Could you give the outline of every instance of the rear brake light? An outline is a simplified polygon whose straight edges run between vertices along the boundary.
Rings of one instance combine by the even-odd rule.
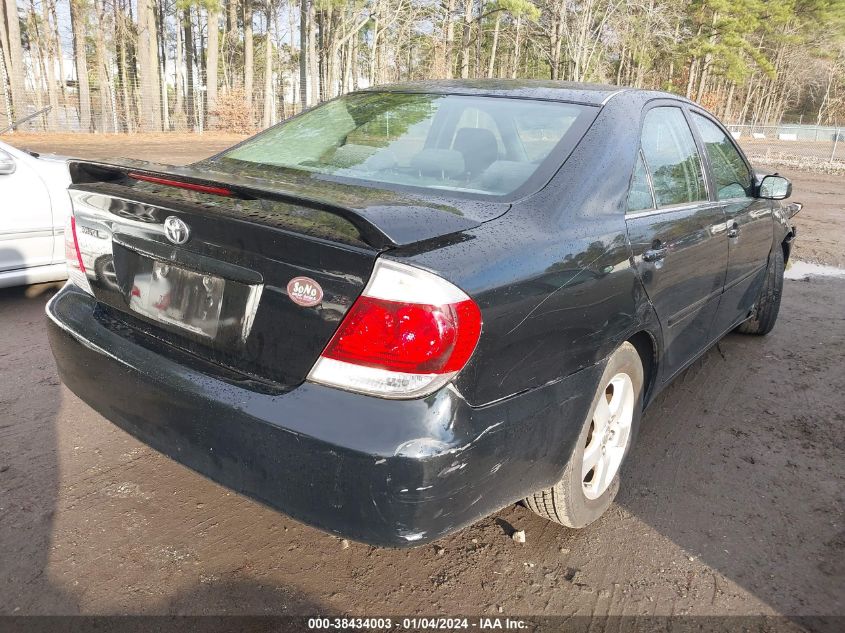
[[[64,233],[65,249],[66,260],[69,280],[82,289],[90,293],[92,292],[86,274],[86,270],[83,261],[77,234],[75,217],[71,215],[66,221]]]
[[[133,172],[126,174],[131,178],[142,181],[204,193],[221,196],[232,196],[232,191],[225,188],[182,181]]]
[[[424,396],[445,385],[466,365],[478,342],[482,326],[481,313],[474,301],[454,285],[426,271],[387,260],[378,260],[369,284],[347,313],[340,326],[308,376],[311,381],[345,389],[390,398],[408,398]]]

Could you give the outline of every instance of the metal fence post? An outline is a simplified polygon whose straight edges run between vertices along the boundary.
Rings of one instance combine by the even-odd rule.
[[[839,138],[841,132],[840,128],[836,128],[834,134],[833,148],[831,154],[829,162],[833,163],[835,155]]]

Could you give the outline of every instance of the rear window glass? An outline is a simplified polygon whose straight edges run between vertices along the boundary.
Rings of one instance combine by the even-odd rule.
[[[583,126],[575,126],[580,117],[590,118],[592,108],[575,104],[489,97],[396,93],[356,93],[327,103],[260,134],[222,155],[220,160],[245,162],[281,170],[287,169],[361,181],[431,189],[505,196],[520,188],[549,160],[555,147],[583,132]]]

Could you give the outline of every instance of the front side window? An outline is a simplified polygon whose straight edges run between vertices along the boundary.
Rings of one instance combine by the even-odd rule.
[[[641,145],[647,168],[651,175],[655,198],[658,208],[708,200],[701,162],[691,131],[681,110],[676,107],[657,107],[648,111],[644,119],[641,141]]]
[[[752,191],[752,179],[751,174],[745,162],[731,140],[717,125],[702,115],[693,112],[692,117],[704,143],[711,164],[719,201],[723,200],[750,196]]]
[[[553,161],[552,150],[560,144],[574,144],[583,127],[574,125],[579,118],[589,119],[592,109],[581,105],[523,99],[387,92],[366,92],[341,97],[260,134],[223,154],[218,160],[236,162],[236,167],[254,167],[281,173],[288,169],[316,176],[384,184],[493,195],[505,195],[520,188],[548,161]],[[526,130],[526,121],[548,122],[540,128]]]

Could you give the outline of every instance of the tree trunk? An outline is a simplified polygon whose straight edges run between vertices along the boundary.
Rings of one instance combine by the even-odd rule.
[[[79,123],[80,131],[87,132],[91,131],[92,127],[90,91],[85,45],[85,37],[86,27],[83,0],[70,0],[70,11],[78,91],[79,105]]]
[[[351,42],[351,55],[352,59],[351,63],[352,79],[352,90],[357,91],[359,87],[359,74],[358,53],[359,37],[356,33]]]
[[[555,8],[551,30],[550,43],[551,52],[550,59],[550,71],[551,79],[556,80],[560,80],[561,51],[563,40],[566,4],[563,2],[558,2],[555,6]]]
[[[724,120],[729,120],[729,118],[732,114],[732,107],[736,85],[735,81],[730,83],[728,95],[724,103],[724,107],[720,117]]]
[[[8,34],[8,50],[4,49],[8,59],[7,73],[9,78],[10,94],[15,118],[19,118],[25,115],[26,98],[23,74],[24,70],[23,55],[23,47],[21,39],[19,18],[16,0],[3,0],[5,7],[6,27]],[[77,0],[72,0],[71,5]]]
[[[219,45],[219,31],[220,15],[219,6],[216,5],[208,10],[208,30],[206,54],[206,116],[208,117],[209,127],[213,117],[211,113],[216,111],[218,91],[218,67]]]
[[[124,15],[119,9],[118,2],[113,2],[114,32],[114,36],[117,58],[117,70],[121,93],[121,105],[123,113],[124,123],[124,131],[132,133],[134,129],[129,98],[126,43],[124,39],[125,30],[123,26]]]
[[[0,86],[2,86],[3,96],[3,104],[6,117],[6,124],[10,127],[14,124],[14,120],[12,110],[11,92],[8,85],[8,81],[7,68],[8,64],[7,60],[8,58],[6,53],[8,44],[4,42],[2,37],[0,37],[0,48],[2,48],[0,59]],[[0,16],[0,29],[4,29],[3,18]],[[3,7],[0,7],[0,12],[4,11]],[[0,30],[0,36],[5,32]],[[10,133],[13,131],[10,129]]]
[[[472,12],[474,0],[464,0],[464,10],[461,45],[461,78],[469,78],[469,70],[471,50],[471,38]]]
[[[521,41],[521,15],[516,15],[515,34],[515,40],[513,56],[513,63],[511,73],[511,78],[515,79],[517,76],[519,64]]]
[[[42,79],[42,69],[40,47],[37,32],[34,26],[34,8],[27,13],[27,30],[29,34],[30,54],[32,60],[31,69],[32,74],[33,96],[36,110],[40,112],[43,108]],[[35,4],[30,0],[33,5]]]
[[[184,111],[184,68],[183,66],[185,57],[184,40],[182,25],[182,12],[177,15],[179,21],[175,30],[176,36],[176,48],[174,61],[175,73],[175,92],[174,113],[173,117],[174,121],[174,128],[178,129],[182,128],[182,118],[188,119]]]
[[[454,43],[454,24],[452,20],[452,16],[455,6],[455,0],[447,0],[445,20],[446,28],[445,57],[445,78],[450,79],[453,77],[453,67],[452,54]]]
[[[308,50],[309,54],[308,58],[309,64],[308,72],[310,79],[311,93],[309,99],[309,105],[316,103],[320,100],[320,82],[317,56],[316,37],[316,25],[314,0],[309,3],[307,20],[308,28]]]
[[[619,63],[617,68],[616,79],[616,85],[621,85],[621,80],[625,64],[626,58],[628,51],[627,47],[623,43],[623,46],[619,56]]]
[[[235,62],[237,54],[238,36],[238,0],[227,0],[228,13],[227,11],[225,45],[226,53],[224,59],[224,73],[225,85],[228,87],[234,87],[241,82],[236,81]]]
[[[253,11],[252,0],[244,0],[243,4],[244,22],[244,89],[247,108],[251,113],[253,100],[254,66],[253,60],[254,54],[253,29]]]
[[[166,33],[164,27],[165,23],[164,6],[164,0],[158,3],[159,10],[156,21],[156,25],[157,59],[156,60],[159,71],[157,78],[161,95],[161,100],[160,104],[163,129],[166,131],[170,130],[169,98],[167,90],[166,71],[167,62],[166,55]],[[154,10],[152,15],[156,15]]]
[[[104,18],[105,4],[99,2],[95,5],[98,26],[95,41],[95,49],[100,112],[99,131],[106,132],[110,127],[113,132],[118,131],[114,122],[114,114],[112,108],[112,89],[107,69],[105,38],[105,27]]]
[[[371,43],[370,65],[369,80],[371,86],[378,83],[377,73],[378,67],[378,51],[380,31],[380,17],[378,13],[373,14],[372,40]]]
[[[308,59],[309,55],[308,46],[308,0],[300,0],[300,55],[299,59],[300,89],[300,109],[303,110],[307,108],[309,104],[308,93]]]
[[[158,48],[154,0],[140,0],[138,10],[138,67],[141,96],[141,106],[140,117],[142,128],[146,131],[161,131],[162,127],[159,75]]]
[[[48,102],[51,108],[47,115],[48,130],[58,131],[58,115],[59,105],[55,74],[56,65],[55,44],[56,37],[51,22],[48,3],[42,0],[42,25],[45,32],[43,38],[39,35],[44,44],[42,49],[45,82],[48,96]]]
[[[185,105],[187,124],[189,129],[194,129],[195,119],[195,112],[194,97],[195,93],[194,78],[194,48],[191,7],[187,6],[183,11],[182,18],[183,38],[183,42],[185,57]]]
[[[0,0],[0,78],[2,78],[2,86],[4,91],[4,95],[8,102],[7,114],[11,117],[11,94],[8,87],[8,75],[6,74],[11,65],[11,61],[9,57],[9,44],[7,35],[6,18],[6,0]]]
[[[63,49],[61,36],[56,36],[56,51],[58,60],[59,72],[59,79],[61,91],[63,107],[67,112],[67,99],[68,95],[65,71]],[[56,11],[56,0],[50,0],[50,11],[54,28],[58,29],[59,22]]]
[[[500,27],[501,16],[501,12],[497,12],[496,15],[492,40],[490,56],[487,71],[487,78],[493,78],[494,74],[496,58]]]
[[[272,91],[273,85],[272,81],[273,77],[271,30],[272,11],[273,7],[271,2],[267,2],[265,17],[266,24],[265,45],[264,70],[264,94],[263,117],[263,128],[270,127],[273,123],[274,118],[273,107],[274,104]]]

